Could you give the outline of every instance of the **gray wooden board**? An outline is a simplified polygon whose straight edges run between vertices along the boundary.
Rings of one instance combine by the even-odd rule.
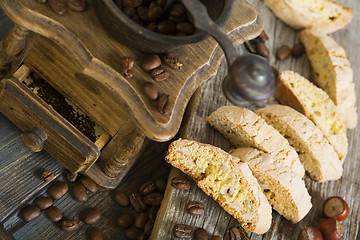
[[[345,229],[343,239],[356,239],[359,230],[360,212],[359,203],[360,191],[360,177],[356,169],[360,169],[360,155],[358,151],[360,132],[359,126],[353,130],[348,130],[349,150],[344,166],[344,175],[340,180],[321,183],[316,183],[306,176],[305,183],[312,198],[313,208],[302,221],[296,224],[291,223],[273,211],[273,221],[270,229],[265,235],[249,234],[250,239],[296,239],[302,228],[308,226],[317,226],[322,218],[322,204],[327,197],[334,195],[342,196],[348,203],[350,207],[350,214],[348,219],[343,222]],[[189,191],[183,191],[172,188],[169,184],[152,234],[151,239],[176,239],[172,234],[173,225],[181,223],[191,225],[194,230],[199,227],[205,228],[210,235],[217,235],[224,236],[227,228],[239,224],[214,201],[200,190],[193,181],[193,188]],[[218,132],[205,123],[205,118],[219,107],[225,105],[232,105],[221,93],[221,83],[226,73],[226,64],[222,63],[217,76],[201,86],[201,91],[193,102],[185,123],[181,128],[180,137],[196,140],[200,142],[212,144],[227,151],[233,148],[228,141]],[[274,54],[277,48],[285,44],[291,46],[298,42],[297,32],[280,21],[272,13],[260,0],[252,0],[261,9],[265,19],[265,30],[270,39],[266,43],[271,53],[270,64],[276,67],[280,72],[284,70],[293,70],[308,78],[312,78],[310,63],[305,55],[298,59],[290,58],[284,61],[275,60]],[[360,15],[359,1],[336,1],[353,8],[354,12],[354,18],[349,26],[331,35],[339,44],[343,46],[352,64],[354,72],[357,97],[357,105],[359,110],[360,79],[356,77],[360,74],[359,63],[360,58],[359,53],[359,37]],[[186,203],[193,200],[200,200],[205,204],[206,212],[203,216],[197,217],[191,216],[185,212]],[[271,99],[267,102],[259,104],[250,104],[243,106],[255,110],[268,104],[275,103],[275,99]],[[169,178],[183,174],[178,170],[172,169]],[[245,52],[244,47],[239,47],[240,54]]]

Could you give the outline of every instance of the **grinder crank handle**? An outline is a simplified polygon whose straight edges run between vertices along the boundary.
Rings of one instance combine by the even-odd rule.
[[[226,34],[208,15],[206,7],[198,0],[182,0],[184,5],[190,13],[192,15],[195,27],[206,32],[216,40],[224,51],[228,65],[228,74],[223,83],[223,88],[225,96],[232,102],[235,104],[242,104],[248,101],[252,102],[257,101],[262,101],[268,99],[273,93],[275,89],[275,80],[272,69],[266,60],[256,55],[250,55],[238,56],[236,50],[231,41]]]

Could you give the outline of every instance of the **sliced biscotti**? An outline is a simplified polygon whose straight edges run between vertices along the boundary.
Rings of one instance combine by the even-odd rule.
[[[288,105],[306,116],[318,126],[334,148],[342,162],[347,154],[348,145],[346,131],[345,127],[340,120],[336,112],[336,106],[325,92],[297,73],[290,71],[284,71],[279,75],[276,88],[276,96],[282,105]]]
[[[288,166],[301,178],[304,176],[305,171],[296,152],[289,144],[285,138],[276,130],[272,126],[267,124],[264,119],[248,109],[234,106],[223,106],[218,109],[207,118],[207,122],[214,127],[226,137],[236,147],[253,147],[270,154],[282,161]]]
[[[171,143],[168,150],[165,160],[191,177],[195,180],[200,188],[220,204],[224,209],[238,220],[242,227],[249,231],[261,234],[265,233],[270,228],[272,217],[271,208],[259,185],[250,170],[246,163],[238,164],[239,160],[235,157],[216,147],[190,140],[181,139]]]
[[[351,9],[342,6],[330,0],[264,0],[264,2],[273,12],[280,19],[287,24],[296,29],[310,28],[316,31],[326,33],[330,33],[334,32],[348,24],[351,20],[353,16],[353,13]]]
[[[263,152],[253,148],[239,148],[230,151],[231,155],[238,157],[241,162],[247,163],[254,176],[258,180],[259,184],[271,205],[277,212],[293,223],[296,223],[303,219],[312,207],[310,194],[309,195],[304,182],[301,178],[297,177],[295,173],[290,170],[290,168],[269,154]]]
[[[348,128],[355,128],[357,124],[357,114],[355,105],[356,103],[355,87],[353,81],[353,73],[349,61],[343,48],[336,43],[333,39],[325,34],[318,33],[310,30],[303,30],[299,35],[300,41],[304,44],[309,60],[310,60],[315,77],[314,81],[316,85],[323,89],[333,101],[337,107],[337,112],[344,125]]]
[[[306,116],[287,106],[281,105],[270,105],[266,107],[258,110],[255,112],[260,115],[265,121],[276,129],[287,139],[290,144],[298,153],[300,160],[309,176],[314,180],[318,182],[322,182],[330,180],[338,180],[342,175],[342,164],[333,146],[331,146],[319,128],[310,120]]]

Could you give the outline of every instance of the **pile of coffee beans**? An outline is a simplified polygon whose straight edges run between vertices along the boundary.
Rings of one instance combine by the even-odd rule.
[[[148,29],[155,32],[162,34],[173,36],[184,36],[191,35],[195,32],[195,28],[190,15],[180,1],[176,1],[171,5],[169,9],[165,9],[166,4],[168,0],[114,0],[115,4],[122,10],[124,14],[135,22]]]
[[[130,240],[143,240],[148,239],[151,233],[159,207],[163,198],[163,194],[166,188],[166,182],[163,178],[158,178],[152,181],[147,181],[139,187],[139,192],[134,192],[128,195],[120,191],[114,191],[113,196],[114,201],[118,203],[122,207],[127,209],[130,205],[137,213],[135,216],[128,211],[123,212],[117,219],[117,223],[119,227],[125,230],[125,237]]]
[[[65,14],[67,10],[68,9],[79,12],[85,11],[87,6],[87,5],[85,0],[66,0],[68,1],[62,0],[35,0],[39,3],[45,4],[48,2],[52,10],[58,14],[61,15]]]

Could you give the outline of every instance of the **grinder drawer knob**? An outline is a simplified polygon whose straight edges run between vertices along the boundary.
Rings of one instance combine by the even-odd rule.
[[[47,135],[45,131],[42,129],[38,127],[36,127],[32,129],[33,130],[23,132],[21,136],[23,142],[25,146],[34,152],[40,152],[43,148],[44,141],[47,139]]]

